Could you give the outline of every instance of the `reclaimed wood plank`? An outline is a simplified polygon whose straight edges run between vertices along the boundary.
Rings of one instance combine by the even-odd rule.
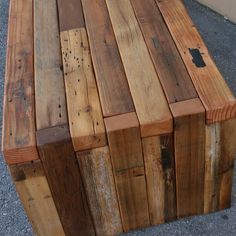
[[[143,0],[131,0],[132,5],[149,51],[152,58],[153,62],[166,96],[169,103],[173,103],[191,99],[198,97],[197,93],[176,46],[163,19],[159,10],[156,4],[155,0],[146,0],[144,5]]]
[[[80,28],[84,28],[85,25],[81,0],[57,0],[58,11],[60,30],[61,32],[73,29]]]
[[[212,123],[225,120],[236,117],[236,100],[223,78],[212,59],[202,39],[187,12],[182,1],[178,0],[164,0],[166,1],[156,0],[157,3],[172,36],[178,48],[184,62],[189,73],[200,98],[206,109],[207,123]]]
[[[75,152],[104,146],[107,144],[102,112],[99,100],[98,93],[91,60],[88,41],[85,28],[63,31],[60,35],[61,39],[63,61],[64,69],[64,73],[66,92],[68,112],[68,116],[71,136]]]
[[[105,2],[104,0],[99,0],[95,1],[91,0],[82,0],[82,3],[84,11],[85,20],[90,46],[92,59],[101,102],[104,117],[108,117],[134,111],[134,107],[126,77],[115,38]]]
[[[179,218],[193,215],[202,214],[204,211],[204,192],[205,152],[205,111],[199,99],[191,99],[193,100],[184,101],[170,105],[171,110],[175,119],[175,129],[174,133],[175,155],[176,179],[177,208],[177,217]]]
[[[142,140],[144,157],[148,196],[149,212],[151,225],[156,225],[174,220],[176,217],[176,203],[175,180],[175,168],[174,155],[173,136],[171,133],[170,135],[145,138]]]
[[[105,124],[107,131],[109,145],[115,179],[115,180],[122,221],[124,231],[145,227],[150,225],[147,196],[145,174],[143,157],[142,152],[142,145],[140,135],[140,130],[138,120],[135,113],[129,113],[105,119]]]
[[[62,68],[62,63],[58,24],[57,5],[56,0],[34,0],[34,35],[35,39],[34,42],[35,52],[34,56],[35,66],[35,94],[36,116],[37,129],[45,129],[53,126],[62,125],[67,123],[67,114],[64,82]]]
[[[95,235],[95,234],[91,218],[79,169],[71,140],[68,126],[64,125],[41,130],[37,132],[37,141],[41,159],[54,200],[66,235]]]
[[[129,1],[125,0],[106,0],[107,5],[113,28],[123,63],[136,110],[140,125],[142,137],[154,136],[156,135],[170,133],[172,132],[172,119],[167,102],[160,83],[151,59],[145,43],[140,29],[131,5]],[[158,101],[154,99],[158,93]]]
[[[10,3],[9,16],[8,39],[7,54],[4,95],[3,114],[3,126],[2,149],[5,159],[8,164],[14,164],[26,162],[39,159],[36,146],[35,131],[35,116],[34,93],[34,85],[33,78],[34,74],[33,69],[33,29],[32,25],[33,17],[32,0],[12,0]]]
[[[11,165],[9,167],[10,172],[20,198],[22,202],[26,212],[33,227],[33,230],[36,235],[43,236],[49,236],[53,235],[64,236],[65,234],[60,221],[54,202],[52,198],[50,189],[49,188],[41,162],[42,161],[37,161],[29,162],[21,164]]]
[[[79,165],[88,200],[96,231],[96,235],[100,236],[104,236],[117,235],[123,232],[120,215],[113,174],[109,151],[108,147],[104,147],[82,152],[77,152],[77,158]]]

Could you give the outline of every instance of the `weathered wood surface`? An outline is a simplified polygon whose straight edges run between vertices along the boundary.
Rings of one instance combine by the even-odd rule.
[[[30,162],[22,164],[18,164],[9,166],[9,169],[17,191],[22,202],[26,212],[33,227],[34,233],[39,236],[49,236],[53,235],[64,236],[65,234],[63,229],[53,200],[51,194],[44,172],[41,162],[39,161]]]
[[[38,159],[38,155],[36,147],[35,132],[35,117],[34,94],[34,85],[33,78],[34,74],[33,61],[33,27],[32,23],[33,19],[32,4],[32,0],[12,0],[10,3],[8,37],[6,69],[4,94],[3,117],[3,127],[2,148],[3,154],[7,163],[12,164],[22,163]]]
[[[140,29],[131,5],[129,1],[123,0],[106,0],[113,28],[127,77],[134,103],[136,111],[140,124],[142,137],[146,137],[156,135],[168,133],[172,132],[172,119],[167,102],[156,73]],[[158,93],[158,103],[155,99]]]
[[[97,82],[104,116],[108,117],[134,111],[134,107],[123,66],[109,17],[105,1],[101,0],[94,1],[92,0],[82,0],[87,31],[88,33],[92,59]]]
[[[168,103],[173,103],[182,101],[192,99],[197,97],[197,93],[193,85],[190,77],[187,71],[176,46],[171,36],[160,12],[156,4],[155,0],[146,0],[144,5],[143,0],[131,0],[132,5],[141,29],[143,33],[144,39],[146,43],[153,61],[156,70],[168,101]]]
[[[77,157],[79,164],[83,181],[85,188],[87,197],[94,223],[97,236],[106,236],[117,235],[123,232],[121,221],[120,214],[114,180],[111,163],[109,149],[108,147],[102,147],[88,151],[77,153]]]
[[[59,21],[60,29],[61,32],[74,29],[80,28],[84,28],[85,25],[81,0],[57,0],[58,10]]]
[[[34,64],[35,74],[35,93],[36,115],[36,119],[37,129],[43,129],[67,123],[67,110],[66,105],[64,81],[62,69],[62,60],[61,55],[58,22],[57,5],[56,0],[34,0],[34,43],[35,51],[34,58],[35,66]]]
[[[93,226],[81,177],[75,154],[73,148],[69,132],[69,128],[66,126],[59,126],[39,131],[37,133],[37,141],[41,159],[53,197],[56,206],[66,235],[95,235]]]
[[[69,123],[72,140],[75,151],[85,150],[105,146],[107,142],[102,112],[100,105],[98,93],[91,60],[88,41],[85,29],[76,29],[62,32],[60,35],[61,39],[63,61],[64,69],[63,67],[65,82]]]
[[[236,100],[213,61],[201,37],[188,14],[181,0],[156,0],[157,3],[172,36],[177,46],[188,71],[194,84],[200,98],[206,109],[207,122],[212,123],[225,120],[236,117]]]
[[[155,225],[167,222],[176,219],[176,202],[175,179],[175,167],[174,156],[173,135],[160,136],[162,137],[157,136],[143,139],[142,144],[143,144],[143,148],[145,167],[147,186],[148,201],[149,209],[150,221],[151,225]]]
[[[193,100],[184,101],[170,105],[172,113],[175,118],[175,129],[174,133],[176,180],[177,208],[177,217],[179,218],[204,213],[204,188],[205,148],[205,111],[199,99],[191,99]]]
[[[107,131],[110,151],[115,179],[116,186],[120,208],[123,227],[125,231],[149,226],[150,224],[146,186],[144,163],[142,152],[142,147],[139,124],[135,113],[129,113],[127,114],[121,115],[105,119],[105,124]]]

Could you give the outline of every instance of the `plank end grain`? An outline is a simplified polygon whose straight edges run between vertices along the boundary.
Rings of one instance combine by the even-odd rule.
[[[66,234],[71,235],[75,235],[79,234],[84,235],[95,235],[90,213],[78,165],[74,151],[69,131],[68,125],[64,125],[37,131],[37,140],[40,156],[48,181],[62,224]]]

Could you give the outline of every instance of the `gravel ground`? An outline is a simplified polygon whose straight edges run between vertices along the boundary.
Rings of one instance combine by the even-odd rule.
[[[236,25],[231,23],[219,15],[191,0],[184,0],[195,23],[203,37],[215,61],[235,95],[236,95],[236,83],[234,76],[236,73]],[[123,236],[165,236],[169,235],[194,236],[198,235],[217,236],[236,236],[236,172],[235,172],[232,208],[228,210],[205,216],[194,217],[163,225],[143,230],[131,232]],[[0,154],[0,236],[28,236],[33,235],[32,230],[14,188],[5,163]],[[0,69],[0,98],[2,98],[3,92],[4,68],[6,45],[7,22],[8,14],[8,8],[9,4],[8,0],[0,0],[0,56],[1,60]],[[0,105],[0,124],[2,116],[2,102]]]

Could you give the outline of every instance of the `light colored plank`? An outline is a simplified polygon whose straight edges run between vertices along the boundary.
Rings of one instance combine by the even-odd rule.
[[[199,99],[194,99],[173,104],[170,105],[171,110],[175,119],[174,143],[175,155],[176,179],[177,208],[177,218],[200,214],[204,213],[204,183],[205,161],[205,111]]]
[[[140,124],[142,137],[146,137],[156,135],[170,133],[172,132],[172,119],[165,96],[163,92],[157,75],[145,43],[140,29],[131,5],[129,1],[125,0],[106,0],[107,5],[117,42],[123,63],[137,114]]]
[[[18,193],[28,216],[30,221],[32,224],[35,235],[42,236],[49,236],[53,235],[64,236],[65,234],[62,227],[57,211],[54,204],[48,184],[40,161],[36,161],[17,165],[12,165],[8,167],[10,171],[16,187]]]
[[[38,130],[67,123],[67,116],[65,94],[64,82],[62,70],[62,64],[60,44],[58,24],[57,5],[56,0],[34,0],[34,41],[35,53],[34,57],[35,63],[35,93],[36,115],[36,122]]]
[[[212,59],[201,37],[189,16],[181,0],[164,0],[166,1],[156,0],[160,10],[176,44],[182,57],[193,82],[200,98],[205,106],[207,118],[207,123],[212,123],[225,120],[236,117],[236,100],[227,85]]]
[[[70,131],[75,151],[79,151],[104,146],[106,145],[106,136],[102,113],[101,109],[95,80],[93,70],[90,54],[88,41],[85,28],[81,28],[62,32],[60,36],[61,38],[62,51],[66,92],[68,112]]]
[[[147,186],[148,200],[149,208],[149,212],[151,225],[156,225],[170,221],[176,219],[176,203],[175,180],[174,153],[173,146],[173,135],[168,135],[170,136],[144,138],[142,142],[143,144],[143,148],[145,167]]]
[[[104,117],[109,117],[125,113],[134,112],[134,107],[133,102],[120,56],[116,41],[108,13],[105,1],[103,0],[82,0],[82,4],[84,12],[86,26],[91,50],[91,54],[95,73]]]
[[[149,226],[150,223],[149,218],[148,205],[145,175],[144,164],[142,152],[142,145],[140,135],[139,123],[135,113],[126,114],[105,119],[105,124],[107,131],[109,145],[117,191],[123,227],[125,231]]]
[[[14,164],[21,163],[38,159],[35,136],[35,107],[34,103],[33,66],[33,46],[32,5],[32,0],[12,0],[10,3],[9,17],[8,38],[6,69],[4,94],[3,117],[3,126],[2,149],[5,159],[8,164]]]
[[[95,225],[96,235],[100,236],[104,236],[117,235],[123,232],[120,215],[113,174],[109,151],[108,147],[101,147],[103,148],[94,149],[90,151],[85,152],[77,153],[77,157],[84,185],[85,185],[86,194],[93,218],[93,221]]]

